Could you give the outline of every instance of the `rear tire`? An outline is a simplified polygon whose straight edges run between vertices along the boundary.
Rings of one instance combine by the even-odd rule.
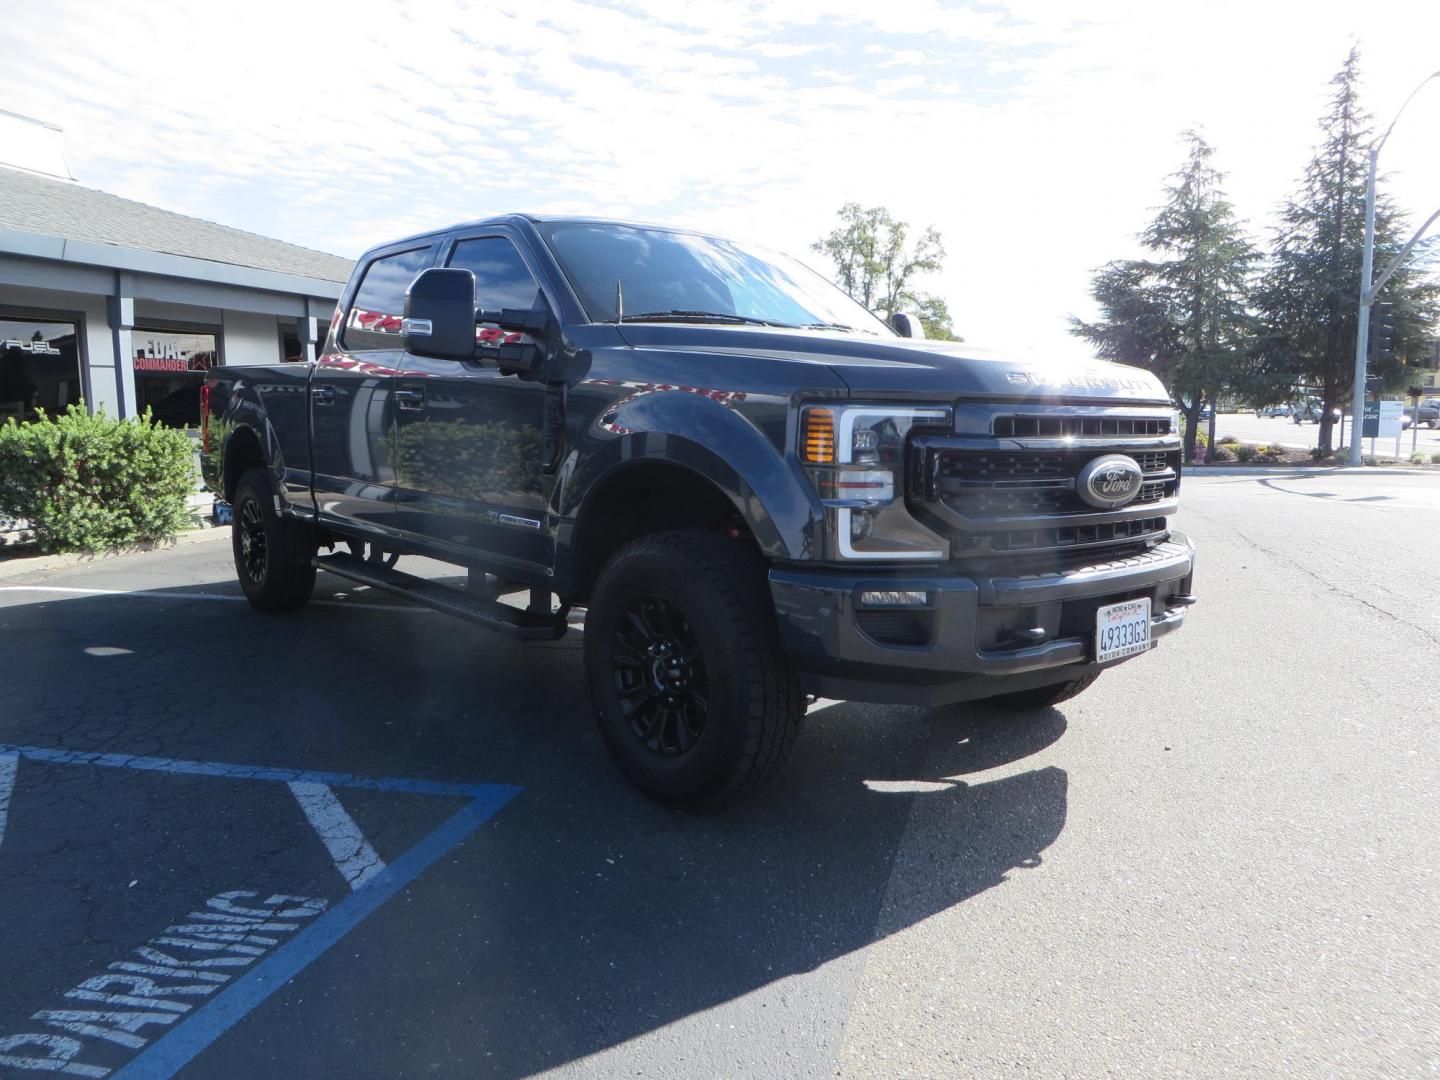
[[[237,485],[232,506],[232,545],[237,573],[242,589],[253,607],[266,612],[281,612],[297,609],[309,601],[317,573],[312,561],[318,547],[316,532],[305,524],[281,517],[275,508],[276,492],[269,470],[253,467],[242,475]]]
[[[983,700],[988,703],[1013,711],[1028,711],[1051,707],[1074,697],[1086,690],[1099,678],[1099,671],[1081,678],[1062,683],[994,696]]]
[[[691,810],[714,808],[758,788],[782,770],[801,728],[805,708],[795,668],[781,648],[762,560],[735,540],[701,531],[671,531],[646,536],[622,548],[603,569],[587,612],[584,643],[586,669],[601,732],[618,767],[633,784],[661,803]]]

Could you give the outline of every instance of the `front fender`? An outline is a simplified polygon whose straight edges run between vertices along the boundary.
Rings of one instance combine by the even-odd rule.
[[[640,463],[660,463],[681,466],[713,484],[730,500],[767,558],[803,561],[812,555],[815,530],[823,525],[823,508],[793,456],[783,454],[731,398],[683,390],[641,392],[615,403],[594,418],[562,467],[553,508],[561,521],[557,538],[562,550],[573,550],[575,528],[594,507],[590,501],[616,471]],[[784,411],[788,404],[777,399],[764,408]]]

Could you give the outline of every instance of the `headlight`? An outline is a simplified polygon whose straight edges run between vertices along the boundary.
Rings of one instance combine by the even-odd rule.
[[[832,516],[837,550],[842,557],[856,559],[945,559],[947,552],[945,541],[911,517],[903,501],[906,438],[913,427],[942,425],[948,429],[952,414],[948,407],[861,406],[807,406],[801,414],[799,455],[813,484]]]

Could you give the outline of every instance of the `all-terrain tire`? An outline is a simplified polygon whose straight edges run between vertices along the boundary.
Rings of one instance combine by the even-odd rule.
[[[253,468],[243,473],[237,485],[232,506],[232,546],[238,578],[246,597],[255,608],[268,612],[291,611],[307,603],[313,591],[316,573],[312,560],[318,546],[315,531],[303,523],[284,518],[275,510],[275,484],[267,469]]]
[[[1086,676],[1062,683],[1050,685],[999,695],[984,699],[985,702],[1016,711],[1029,711],[1050,707],[1072,698],[1086,690],[1099,678],[1100,672],[1094,672]]]
[[[685,530],[651,534],[626,545],[605,565],[590,600],[584,635],[585,664],[600,730],[619,769],[634,785],[664,804],[695,810],[712,809],[758,788],[783,769],[802,727],[804,703],[795,667],[780,645],[763,560],[740,542],[714,533]]]

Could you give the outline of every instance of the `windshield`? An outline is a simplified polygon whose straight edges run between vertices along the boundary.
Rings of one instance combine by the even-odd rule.
[[[625,317],[705,321],[708,315],[725,322],[754,322],[795,327],[824,326],[876,335],[892,333],[884,323],[829,282],[795,260],[719,238],[617,224],[559,222],[539,227],[592,322],[615,320],[617,280],[621,287]]]

